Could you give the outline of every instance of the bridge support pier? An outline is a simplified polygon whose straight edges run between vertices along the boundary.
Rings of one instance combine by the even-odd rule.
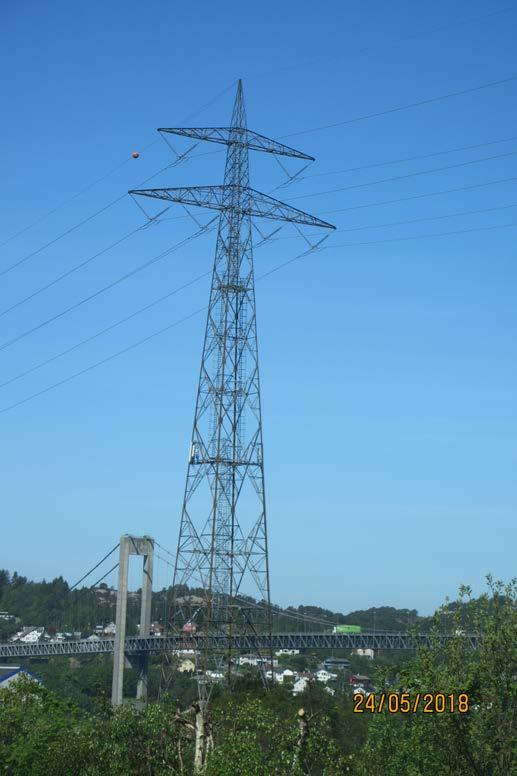
[[[120,541],[119,570],[116,611],[116,631],[114,645],[114,653],[112,691],[112,706],[120,705],[123,701],[124,668],[127,660],[138,672],[136,699],[144,703],[147,696],[148,668],[148,654],[126,656],[124,651],[126,631],[129,556],[134,555],[143,556],[143,569],[139,636],[144,637],[149,636],[151,616],[154,540],[148,536],[138,537],[123,535]]]

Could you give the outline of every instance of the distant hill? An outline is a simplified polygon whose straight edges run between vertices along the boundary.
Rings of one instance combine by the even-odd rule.
[[[295,608],[290,606],[288,610],[311,618],[325,622],[343,624],[354,624],[366,629],[391,630],[407,630],[411,626],[426,619],[419,617],[416,609],[399,609],[389,606],[373,607],[366,610],[358,610],[345,614],[336,612],[315,606],[301,606]]]
[[[96,624],[114,620],[116,594],[103,583],[94,589],[86,587],[70,591],[68,584],[62,577],[49,581],[33,582],[15,572],[11,575],[5,570],[0,570],[0,611],[6,611],[17,617],[17,625],[43,625],[51,632],[62,630],[86,630],[94,628]],[[315,606],[302,605],[285,609],[273,608],[274,629],[279,631],[314,630],[330,630],[334,624],[354,624],[366,629],[404,631],[415,624],[425,630],[430,627],[431,618],[419,616],[417,610],[387,606],[372,607],[365,610],[357,610],[346,614]],[[153,592],[153,619],[161,621],[167,608],[166,599],[170,594],[170,589]],[[132,593],[128,606],[128,623],[134,631],[139,618],[138,594]],[[451,602],[440,617],[445,630],[452,619],[446,612],[452,613],[459,604]],[[0,640],[13,631],[13,624],[0,621]],[[184,596],[200,595],[203,591],[183,586],[177,591]],[[472,602],[464,609],[465,621],[469,621],[476,602]],[[244,596],[244,600],[253,606],[258,605],[254,599]]]

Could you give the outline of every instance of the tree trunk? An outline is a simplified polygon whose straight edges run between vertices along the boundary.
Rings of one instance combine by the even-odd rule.
[[[206,735],[205,727],[204,710],[202,702],[192,704],[193,705],[195,716],[195,743],[194,766],[194,774],[200,774],[203,772],[205,763],[205,757]]]
[[[297,713],[299,734],[296,743],[293,757],[292,770],[294,771],[297,767],[299,765],[302,753],[305,743],[308,731],[308,722],[305,710],[301,707]]]

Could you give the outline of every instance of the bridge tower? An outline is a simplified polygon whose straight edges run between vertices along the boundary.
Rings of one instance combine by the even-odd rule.
[[[118,585],[116,607],[116,628],[114,646],[114,657],[112,687],[112,702],[113,706],[122,704],[123,698],[124,669],[127,663],[138,671],[136,697],[137,701],[145,702],[147,695],[148,667],[149,654],[144,652],[138,655],[125,655],[126,621],[128,588],[129,559],[131,555],[143,556],[143,568],[141,594],[140,619],[139,636],[144,637],[149,635],[151,618],[153,565],[154,547],[154,540],[148,536],[138,537],[123,535],[120,540]]]
[[[220,211],[218,231],[186,479],[173,581],[173,597],[168,626],[180,635],[217,633],[226,637],[227,654],[219,656],[230,673],[233,637],[246,631],[271,634],[271,614],[262,427],[252,235],[252,216],[333,229],[333,226],[249,187],[249,149],[311,161],[310,156],[251,131],[247,127],[243,88],[239,80],[230,126],[210,128],[165,128],[158,131],[227,146],[224,185],[142,190],[134,190],[129,193]],[[207,670],[209,648],[207,643],[201,675]],[[254,597],[246,602],[245,595]]]

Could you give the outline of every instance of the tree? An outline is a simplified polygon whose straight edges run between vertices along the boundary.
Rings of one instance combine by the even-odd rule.
[[[397,687],[390,687],[385,689],[409,692],[413,699],[420,693],[466,694],[470,697],[468,713],[423,714],[421,706],[417,713],[399,714],[376,714],[372,719],[360,769],[360,773],[390,776],[509,776],[517,773],[517,682],[517,637],[516,580],[504,585],[488,577],[489,592],[473,602],[470,589],[464,586],[460,590],[460,606],[453,611],[454,636],[447,643],[441,643],[435,632],[432,649],[421,649],[415,659],[401,670]],[[462,610],[469,608],[473,628],[481,638],[478,648],[474,650],[469,646],[462,627]],[[436,632],[440,623],[442,610],[435,615]]]

